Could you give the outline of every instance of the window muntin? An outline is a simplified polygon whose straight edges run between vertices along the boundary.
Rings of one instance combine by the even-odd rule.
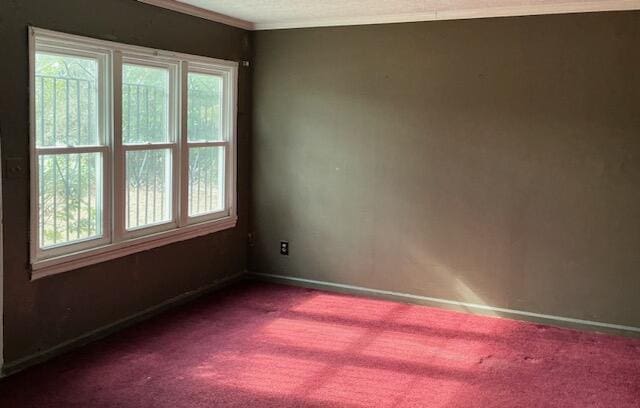
[[[235,108],[237,64],[229,62],[102,41],[32,28],[31,43],[32,57],[32,137],[32,264],[39,277],[72,269],[166,243],[234,226],[236,221],[235,198]]]

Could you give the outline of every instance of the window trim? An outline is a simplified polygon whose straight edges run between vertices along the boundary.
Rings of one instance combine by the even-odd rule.
[[[84,37],[29,26],[30,98],[30,152],[31,186],[30,245],[32,280],[121,257],[145,250],[235,227],[237,220],[237,161],[236,157],[237,127],[238,62],[155,49]],[[102,74],[100,86],[103,90],[104,115],[100,120],[104,139],[99,147],[75,148],[103,151],[104,215],[103,237],[60,246],[65,251],[43,251],[39,245],[38,183],[36,165],[39,150],[61,151],[68,148],[36,148],[35,111],[35,70],[36,36],[39,48],[45,46],[71,53],[102,53],[108,59],[101,66]],[[163,66],[174,65],[175,80],[170,85],[174,94],[175,122],[170,127],[170,138],[167,144],[172,144],[172,183],[173,217],[169,222],[126,231],[125,221],[125,198],[122,186],[125,181],[124,152],[121,124],[122,118],[122,61]],[[220,212],[188,217],[188,151],[195,143],[189,143],[187,133],[187,77],[189,72],[213,73],[225,76],[223,100],[224,140],[215,142],[225,146],[225,209]],[[144,149],[144,145],[130,145],[125,150]]]

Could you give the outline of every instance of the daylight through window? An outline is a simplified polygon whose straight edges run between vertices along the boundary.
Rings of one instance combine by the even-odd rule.
[[[32,28],[31,37],[32,73],[32,262],[34,271],[42,270],[48,274],[111,258],[154,246],[234,226],[236,221],[235,200],[235,116],[237,63],[94,40]]]

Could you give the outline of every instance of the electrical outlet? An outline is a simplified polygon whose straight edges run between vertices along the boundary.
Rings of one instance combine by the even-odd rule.
[[[289,256],[289,242],[287,241],[281,241],[280,244],[280,254],[285,256]]]

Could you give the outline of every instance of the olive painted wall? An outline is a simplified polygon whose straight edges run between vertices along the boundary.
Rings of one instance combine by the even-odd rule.
[[[27,173],[12,178],[3,171],[4,225],[4,324],[5,362],[9,364],[146,309],[176,296],[205,286],[223,277],[243,271],[246,266],[246,235],[248,222],[250,113],[251,101],[249,71],[240,67],[238,134],[238,174],[239,222],[236,228],[31,282],[29,278],[29,181]],[[151,6],[132,0],[1,0],[0,5],[0,38],[2,45],[2,63],[0,67],[0,135],[2,142],[2,159],[16,158],[28,163],[29,144],[28,99],[28,60],[27,29],[29,25],[119,42],[232,60],[247,59],[251,54],[249,34],[245,31]]]
[[[250,264],[251,270],[543,313],[640,327],[640,12],[626,12],[487,19],[257,32],[254,36],[254,119],[251,217],[256,237]],[[290,257],[278,255],[279,240],[290,240]]]

